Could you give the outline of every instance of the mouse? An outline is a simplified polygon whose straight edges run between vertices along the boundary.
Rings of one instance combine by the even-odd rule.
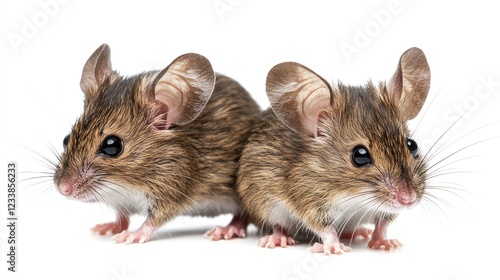
[[[266,81],[266,92],[271,106],[262,113],[253,128],[241,156],[238,171],[237,190],[249,219],[266,235],[257,241],[258,246],[271,248],[293,246],[301,235],[316,241],[309,249],[312,253],[341,254],[352,250],[340,239],[351,238],[367,239],[369,248],[380,250],[394,250],[403,246],[398,239],[387,239],[387,229],[401,212],[418,204],[422,199],[426,185],[426,164],[408,126],[408,122],[417,116],[426,100],[430,86],[430,70],[426,57],[421,49],[415,47],[407,50],[401,56],[395,72],[387,82],[375,83],[369,80],[365,85],[357,86],[346,85],[339,82],[333,86],[315,72],[303,65],[295,62],[284,62],[275,66],[269,71]]]
[[[110,47],[103,43],[88,59],[83,68],[80,85],[84,95],[84,111],[73,125],[70,132],[63,140],[64,151],[59,155],[53,178],[54,184],[59,193],[70,199],[88,203],[98,203],[107,205],[116,211],[116,221],[97,224],[91,231],[101,235],[112,234],[116,243],[147,243],[161,226],[180,215],[213,217],[222,214],[234,214],[233,218],[227,227],[218,226],[206,232],[212,240],[244,236],[247,222],[241,214],[241,204],[235,190],[237,161],[252,126],[261,111],[258,105],[238,82],[224,75],[215,73],[209,60],[200,54],[188,53],[178,57],[162,70],[149,71],[125,77],[112,68]],[[141,215],[147,217],[136,231],[128,230],[131,215]]]

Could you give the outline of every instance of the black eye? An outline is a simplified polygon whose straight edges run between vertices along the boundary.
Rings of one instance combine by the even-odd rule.
[[[101,144],[99,151],[100,154],[109,156],[114,157],[119,156],[123,150],[123,144],[121,139],[115,136],[108,136]]]
[[[409,138],[407,138],[406,141],[407,141],[407,145],[410,151],[414,158],[417,158],[418,156],[418,147],[417,143],[413,140]]]
[[[355,166],[360,167],[366,165],[372,164],[372,160],[367,148],[364,148],[366,147],[359,145],[361,146],[356,146],[352,151],[351,156],[352,162]]]
[[[66,148],[68,144],[70,137],[69,133],[68,135],[64,137],[63,142],[63,147]]]

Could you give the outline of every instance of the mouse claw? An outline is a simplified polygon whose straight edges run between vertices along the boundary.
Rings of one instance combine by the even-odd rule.
[[[289,245],[295,245],[296,241],[291,237],[287,235],[285,231],[283,229],[279,228],[280,229],[275,230],[273,234],[263,237],[256,242],[260,247],[271,248],[271,249],[277,247],[275,246],[279,246],[283,248],[287,247]]]
[[[230,222],[226,227],[217,226],[207,231],[204,236],[213,240],[214,241],[220,240],[222,238],[225,240],[229,240],[235,237],[244,238],[245,236],[246,228],[248,224],[248,219],[239,215],[235,215]]]
[[[375,240],[371,239],[368,244],[368,248],[379,250],[379,249],[383,249],[387,251],[393,251],[399,249],[403,247],[403,244],[396,239],[391,239]]]
[[[222,238],[226,240],[230,240],[234,237],[244,238],[245,236],[245,228],[242,228],[235,226],[230,225],[225,227],[218,226],[214,228],[207,231],[204,235],[206,237],[211,239],[215,241],[219,240]]]
[[[128,244],[137,243],[141,244],[146,242],[150,240],[152,233],[144,232],[140,231],[134,232],[122,231],[121,233],[114,236],[111,238],[117,243]]]
[[[127,218],[122,218],[124,219],[114,222],[98,224],[92,228],[90,229],[94,234],[103,235],[111,234],[114,235],[119,233],[124,230],[128,229],[128,220],[125,219]]]
[[[131,244],[133,243],[135,239],[135,235],[133,234],[131,234],[126,240],[124,243],[125,244]]]
[[[348,246],[346,246],[342,243],[338,242],[334,242],[330,244],[323,244],[316,242],[312,247],[308,248],[308,251],[312,253],[323,253],[326,255],[332,255],[330,254],[340,255],[347,252],[351,251],[351,248]]]
[[[234,226],[220,227],[222,226],[217,226],[205,232],[204,236],[211,239],[215,241],[220,240],[222,237],[226,240],[232,239],[234,236],[242,238],[245,237],[245,229],[239,228]]]
[[[145,243],[147,241],[147,237],[146,236],[142,236],[139,241],[138,243],[141,244]]]
[[[341,234],[340,237],[340,238],[347,239],[353,239],[358,238],[365,239],[369,239],[372,237],[373,233],[373,229],[368,228],[364,227],[359,227],[361,228],[358,228],[352,232],[346,232]]]

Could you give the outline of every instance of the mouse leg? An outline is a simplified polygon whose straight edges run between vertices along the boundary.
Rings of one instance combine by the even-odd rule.
[[[134,232],[130,232],[126,230],[124,230],[120,233],[114,236],[113,237],[116,243],[130,244],[133,243],[144,243],[150,240],[152,236],[157,229],[158,227],[151,225],[153,224],[149,221],[151,220],[146,220],[137,231]]]
[[[360,228],[356,228],[353,232],[343,232],[340,236],[341,239],[354,239],[358,237],[362,238],[363,239],[370,239],[373,233],[373,229],[365,227],[358,227]]]
[[[228,240],[235,236],[241,238],[245,238],[245,231],[248,224],[248,219],[239,215],[235,215],[231,221],[226,227],[218,226],[211,229],[207,231],[204,235],[209,238],[215,241],[222,239]]]
[[[120,212],[120,213],[117,214],[117,217],[116,221],[107,223],[98,224],[91,229],[91,231],[92,231],[99,234],[100,235],[106,235],[107,233],[116,234],[122,232],[122,231],[127,229],[129,225],[129,220],[128,216],[127,216]]]
[[[401,243],[396,239],[387,239],[387,229],[389,225],[390,221],[376,221],[375,228],[371,239],[368,243],[368,248],[377,249],[393,250],[402,247],[402,243]]]
[[[295,245],[295,241],[292,237],[288,235],[284,229],[280,226],[275,226],[273,229],[273,234],[271,235],[266,236],[262,238],[256,242],[260,247],[275,248],[276,246],[277,245],[284,248],[288,245]]]
[[[336,254],[338,255],[342,254],[351,250],[351,248],[347,246],[340,242],[337,233],[334,229],[332,229],[320,235],[323,244],[316,242],[313,247],[309,248],[310,252],[315,253],[323,253],[326,255]]]

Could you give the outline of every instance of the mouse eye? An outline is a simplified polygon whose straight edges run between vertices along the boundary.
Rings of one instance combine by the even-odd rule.
[[[406,140],[408,148],[409,148],[410,152],[413,156],[415,158],[419,157],[418,156],[418,146],[416,142],[412,139],[408,138]]]
[[[101,145],[99,149],[99,154],[108,156],[115,157],[119,156],[123,150],[123,144],[121,139],[116,136],[108,136],[101,144]]]
[[[363,147],[365,146],[359,145],[361,146],[356,146],[352,151],[351,156],[352,162],[355,166],[359,167],[371,164],[372,160],[367,148]]]
[[[64,137],[63,142],[63,147],[66,148],[68,144],[70,137],[69,133],[68,135]]]

